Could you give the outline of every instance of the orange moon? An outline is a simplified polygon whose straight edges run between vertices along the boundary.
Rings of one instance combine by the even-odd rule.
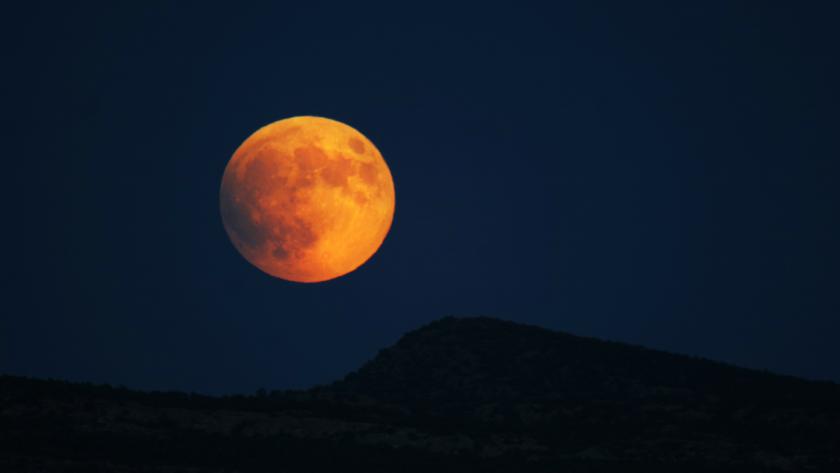
[[[337,278],[358,268],[376,252],[384,240],[392,223],[395,205],[394,183],[388,166],[374,144],[358,131],[340,122],[320,117],[302,116],[277,121],[257,130],[240,145],[225,168],[220,191],[220,207],[223,224],[230,239],[241,255],[252,264],[269,275],[295,282],[319,282]]]

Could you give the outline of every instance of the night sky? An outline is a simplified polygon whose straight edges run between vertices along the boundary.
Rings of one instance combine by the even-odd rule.
[[[563,2],[561,7],[416,4],[326,6],[302,2],[244,7],[169,2],[81,7],[71,2],[4,9],[2,73],[4,169],[4,274],[0,328],[0,372],[157,389],[226,393],[306,387],[340,378],[410,330],[446,315],[486,315],[811,378],[840,380],[840,267],[839,14],[831,2],[694,2],[689,6],[616,2]],[[356,127],[376,144],[393,171],[397,198],[394,226],[379,252],[355,273],[327,283],[304,285],[271,278],[244,261],[227,238],[219,214],[219,188],[224,167],[239,144],[261,125],[298,114],[330,117]]]

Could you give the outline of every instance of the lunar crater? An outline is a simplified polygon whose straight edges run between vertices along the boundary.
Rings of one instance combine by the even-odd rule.
[[[359,154],[363,154],[365,152],[365,148],[363,142],[356,138],[350,138],[348,141],[350,148],[354,151]]]

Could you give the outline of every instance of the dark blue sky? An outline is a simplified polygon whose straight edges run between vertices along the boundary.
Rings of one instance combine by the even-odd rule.
[[[308,386],[337,379],[409,330],[447,314],[481,314],[814,378],[840,380],[840,290],[840,191],[838,7],[790,2],[695,2],[690,6],[618,2],[562,2],[561,7],[427,5],[316,5],[208,6],[203,3],[143,2],[142,6],[39,4],[4,11],[2,27],[6,249],[0,336],[0,372],[119,384],[141,388],[194,390],[214,393]],[[345,122],[365,133],[381,150],[395,178],[397,205],[392,232],[374,258],[350,276],[323,284],[302,285],[269,278],[242,259],[227,239],[219,217],[218,192],[223,169],[234,150],[255,128],[294,115],[321,115]]]

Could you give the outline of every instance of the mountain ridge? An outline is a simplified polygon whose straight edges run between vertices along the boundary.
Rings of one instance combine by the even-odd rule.
[[[404,334],[394,345],[380,351],[376,357],[342,379],[317,389],[324,391],[351,393],[398,402],[441,397],[489,400],[494,396],[505,398],[568,399],[579,398],[643,398],[653,396],[740,396],[746,388],[753,396],[762,389],[761,397],[780,400],[788,396],[803,396],[802,392],[772,389],[781,385],[787,388],[795,384],[810,395],[819,395],[827,391],[840,392],[840,387],[831,381],[817,381],[741,367],[731,364],[619,342],[608,341],[487,317],[458,317],[448,316]],[[464,380],[475,380],[477,385],[465,385]]]
[[[803,380],[615,342],[608,342],[495,319],[447,317],[413,330],[352,373],[334,383],[303,391],[262,391],[252,396],[217,397],[175,392],[143,392],[105,386],[0,376],[0,471],[38,472],[89,471],[136,473],[207,472],[321,471],[410,472],[447,471],[520,472],[763,472],[840,472],[840,387],[834,383]]]

